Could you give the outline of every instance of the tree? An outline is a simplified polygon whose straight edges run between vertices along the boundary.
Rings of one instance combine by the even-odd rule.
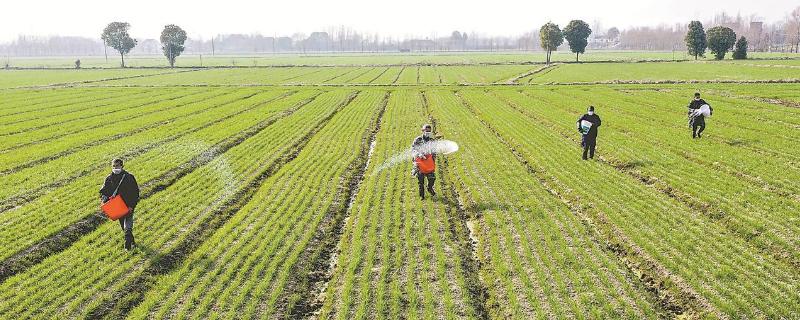
[[[125,68],[124,55],[130,52],[137,44],[137,41],[129,36],[128,31],[130,24],[126,22],[111,22],[104,30],[101,37],[105,44],[113,48],[119,52],[121,56],[121,66]]]
[[[162,49],[165,56],[168,60],[170,67],[174,67],[175,60],[185,50],[184,44],[187,38],[186,32],[178,26],[173,24],[165,26],[165,27],[161,34],[160,40],[162,45]]]
[[[588,44],[588,38],[592,31],[588,24],[581,20],[572,20],[565,28],[563,32],[564,37],[568,42],[571,51],[576,54],[576,63],[578,60],[578,56],[586,51],[585,49]]]
[[[736,34],[732,29],[727,27],[718,26],[708,30],[707,36],[707,42],[711,53],[715,55],[715,59],[722,60],[728,51],[732,49],[736,41]]]
[[[548,22],[540,28],[540,42],[541,46],[546,52],[546,61],[548,65],[550,64],[552,51],[555,51],[563,42],[564,38],[559,26],[551,22]]]
[[[620,36],[620,32],[618,28],[614,27],[611,27],[607,32],[607,38],[611,40],[615,40],[616,39]]]
[[[685,37],[685,41],[688,51],[689,55],[694,56],[696,61],[698,57],[704,57],[706,48],[707,47],[706,36],[702,23],[699,21],[691,21],[688,27],[689,29]]]
[[[800,52],[800,5],[791,12],[786,18],[785,28],[785,32],[789,42],[789,51]]]
[[[457,48],[463,50],[465,47],[465,43],[467,38],[467,34],[466,33],[462,33],[458,31],[453,31],[450,38],[450,42],[453,44],[457,46]]]
[[[738,40],[735,45],[735,49],[733,53],[733,59],[740,60],[747,59],[747,52],[748,44],[747,39],[743,36],[738,39]]]

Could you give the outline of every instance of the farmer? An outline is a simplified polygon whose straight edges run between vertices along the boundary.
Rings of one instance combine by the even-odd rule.
[[[125,250],[131,250],[135,243],[132,231],[134,210],[139,200],[139,187],[134,176],[123,169],[124,164],[122,159],[117,158],[112,161],[112,173],[105,178],[104,184],[99,192],[102,203],[108,202],[109,198],[115,195],[119,195],[128,207],[129,211],[127,215],[119,219],[119,222],[123,232],[125,241],[124,246]]]
[[[434,140],[432,132],[432,126],[428,124],[422,125],[422,135],[415,138],[411,146],[413,159],[412,161],[413,165],[412,175],[417,176],[419,187],[419,196],[423,201],[425,198],[425,178],[428,182],[427,189],[431,196],[436,196],[433,186],[435,179],[435,156],[430,148],[425,146],[426,143]]]
[[[700,98],[700,93],[696,92],[694,95],[694,99],[689,102],[688,109],[688,125],[692,132],[692,138],[701,138],[701,134],[705,128],[705,116],[698,111],[704,105],[709,105],[709,111],[713,114],[713,109],[707,102]]]
[[[582,135],[581,145],[583,148],[582,159],[586,161],[589,158],[593,158],[595,151],[597,135],[598,135],[598,128],[601,124],[601,120],[599,116],[594,113],[594,106],[589,106],[588,112],[580,117],[577,121],[577,129]],[[590,127],[586,131],[582,123],[584,121],[590,122]],[[588,158],[587,157],[587,151],[588,153]]]

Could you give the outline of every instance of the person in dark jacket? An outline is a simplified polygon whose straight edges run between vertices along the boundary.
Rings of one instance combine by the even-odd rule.
[[[106,177],[103,186],[99,192],[102,203],[104,203],[117,193],[129,208],[129,213],[118,220],[123,231],[125,241],[124,248],[129,251],[135,244],[134,237],[132,232],[133,224],[134,211],[139,201],[140,191],[135,176],[131,174],[123,169],[124,164],[122,159],[114,159],[112,162],[112,173]]]
[[[589,158],[593,158],[595,151],[597,135],[598,135],[598,128],[601,124],[601,118],[594,112],[595,110],[594,106],[589,106],[588,112],[580,117],[577,121],[577,129],[582,135],[581,147],[583,147],[582,159],[586,160]],[[582,121],[588,121],[592,125],[586,133],[581,124]],[[588,152],[588,158],[586,157]]]
[[[713,113],[713,109],[705,100],[701,99],[699,91],[694,94],[694,99],[689,102],[688,109],[688,123],[689,127],[692,131],[692,138],[701,138],[701,135],[705,128],[705,116],[697,112],[703,105],[708,105],[711,113]]]
[[[412,171],[412,175],[416,176],[418,180],[420,198],[424,200],[426,187],[425,186],[425,181],[427,178],[427,189],[431,196],[435,196],[436,192],[434,191],[433,186],[435,179],[435,155],[429,150],[425,150],[424,144],[433,141],[432,125],[426,124],[422,128],[422,134],[414,139],[411,146],[413,159],[412,160],[413,167]],[[421,168],[421,164],[425,166],[425,168]]]

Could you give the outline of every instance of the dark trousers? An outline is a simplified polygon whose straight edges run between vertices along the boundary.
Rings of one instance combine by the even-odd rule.
[[[692,124],[692,136],[693,138],[697,137],[701,137],[701,133],[703,132],[705,128],[705,124],[704,120],[699,120],[701,121],[694,121]]]
[[[593,158],[595,152],[596,144],[596,137],[592,137],[587,135],[583,135],[581,144],[583,148],[582,159],[586,160],[587,158],[587,152],[588,154],[588,158]]]
[[[425,183],[426,177],[428,182],[427,189],[432,195],[435,194],[434,189],[433,191],[433,186],[435,179],[435,173],[433,173],[425,174],[420,172],[416,174],[418,181],[419,189],[419,193],[420,197],[424,197],[425,193]]]
[[[125,240],[127,248],[134,243],[134,239],[132,231],[133,225],[134,212],[132,209],[128,214],[118,220],[121,228],[124,233]]]

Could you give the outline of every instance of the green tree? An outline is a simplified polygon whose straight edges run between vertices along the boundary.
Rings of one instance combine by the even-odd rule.
[[[732,29],[727,27],[718,26],[708,30],[707,36],[707,42],[711,53],[715,55],[715,59],[722,60],[729,50],[733,49],[736,39],[736,34]]]
[[[564,38],[559,26],[551,22],[548,22],[540,28],[540,42],[541,46],[546,52],[546,60],[548,65],[550,64],[552,51],[555,51],[563,42]]]
[[[735,49],[733,52],[733,59],[740,60],[747,59],[747,50],[748,44],[747,39],[743,36],[738,39],[738,40],[735,45]]]
[[[688,49],[688,54],[694,56],[696,61],[700,57],[704,57],[707,46],[706,39],[706,35],[702,23],[699,21],[691,21],[688,27],[688,31],[685,38],[685,42]]]
[[[137,44],[137,41],[129,36],[128,31],[130,24],[126,22],[111,22],[104,30],[101,37],[105,44],[113,48],[119,52],[121,56],[121,66],[125,68],[124,55],[130,52]]]
[[[162,45],[162,50],[170,65],[170,67],[174,67],[176,58],[185,50],[184,44],[187,38],[186,32],[178,26],[173,24],[165,26],[165,27],[161,34],[160,40]]]
[[[588,24],[581,20],[572,20],[565,28],[563,32],[564,37],[568,42],[571,51],[576,54],[576,63],[578,60],[579,54],[585,53],[585,49],[588,44],[588,38],[592,31]]]

